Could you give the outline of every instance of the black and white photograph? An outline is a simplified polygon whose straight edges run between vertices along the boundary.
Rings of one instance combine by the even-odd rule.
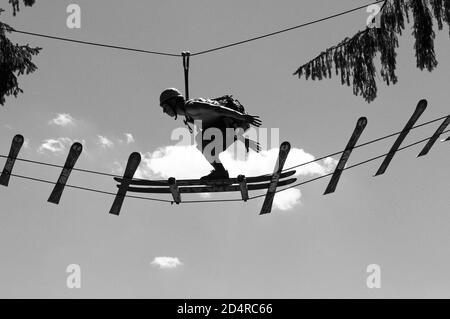
[[[130,0],[1,0],[0,9],[0,299],[142,299],[173,300],[169,313],[210,317],[225,315],[273,315],[282,309],[275,300],[334,299],[450,299],[450,197],[449,193],[450,117],[450,0],[314,1],[274,0]]]

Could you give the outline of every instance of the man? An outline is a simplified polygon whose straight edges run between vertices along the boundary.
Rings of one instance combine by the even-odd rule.
[[[246,114],[224,106],[215,100],[198,98],[186,101],[182,94],[176,88],[170,88],[163,91],[160,96],[160,105],[165,113],[176,120],[178,115],[184,115],[186,125],[195,121],[201,121],[202,125],[200,134],[197,135],[196,139],[199,149],[214,169],[210,174],[202,177],[202,180],[229,179],[229,174],[222,164],[219,159],[219,154],[228,148],[237,138],[234,133],[234,129],[241,128],[245,131],[249,129],[251,124],[257,127],[261,125],[260,117]],[[212,150],[211,154],[205,154],[205,149],[213,140],[204,139],[203,133],[210,128],[218,129],[221,133],[223,148],[216,152],[215,146]],[[250,148],[258,152],[260,151],[260,144],[245,138],[245,144],[247,153]],[[233,130],[225,130],[228,128],[233,128]],[[230,133],[234,134],[230,139]],[[215,139],[219,137],[215,136]]]

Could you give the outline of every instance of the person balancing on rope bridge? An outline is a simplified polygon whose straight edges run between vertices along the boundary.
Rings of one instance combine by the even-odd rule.
[[[228,95],[219,98],[211,99],[200,98],[185,100],[180,91],[174,88],[168,88],[163,91],[160,96],[160,105],[165,113],[176,120],[178,115],[186,116],[184,122],[188,127],[191,133],[193,132],[188,123],[192,124],[196,121],[201,121],[201,128],[199,134],[196,136],[197,146],[207,160],[214,168],[209,175],[203,176],[201,180],[229,179],[229,174],[219,159],[219,154],[224,151],[237,140],[236,129],[242,129],[244,133],[252,126],[259,127],[262,123],[258,116],[254,116],[247,114],[241,104]],[[206,139],[204,133],[211,127],[220,131],[222,139],[219,143],[214,143],[222,146],[217,153],[217,147],[212,148],[210,154],[205,154],[209,144],[213,142],[213,140]],[[247,153],[250,148],[257,152],[261,150],[260,144],[247,138],[243,140]],[[211,134],[215,136],[214,141],[217,142],[218,134]],[[232,134],[231,139],[229,134]]]

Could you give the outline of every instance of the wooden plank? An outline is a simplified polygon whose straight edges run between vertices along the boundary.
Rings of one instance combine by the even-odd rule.
[[[439,137],[450,123],[450,114],[442,123],[432,136],[425,146],[421,151],[418,156],[418,157],[422,156],[427,155],[432,147],[435,143]]]
[[[24,142],[24,138],[22,135],[18,134],[13,138],[8,157],[7,158],[4,168],[0,177],[0,185],[6,186],[6,188],[9,184],[10,177],[17,157]]]
[[[278,159],[270,182],[260,214],[261,215],[270,213],[272,208],[274,197],[276,193],[277,186],[282,186],[279,180],[284,164],[288,156],[291,147],[289,142],[283,142],[280,147]]]
[[[170,190],[175,203],[178,204],[181,202],[181,197],[177,183],[175,178],[171,177],[168,181]]]
[[[427,106],[427,101],[424,99],[420,100],[413,114],[403,129],[391,148],[375,175],[378,176],[384,174],[386,170],[398,149],[405,138],[419,118],[425,110]]]
[[[48,202],[56,204],[59,204],[62,194],[65,188],[67,182],[72,170],[76,163],[81,153],[83,148],[80,143],[77,142],[72,145],[67,158],[64,166],[56,184],[55,185],[51,194],[48,199]]]
[[[238,178],[231,178],[229,179],[214,180],[208,181],[204,181],[197,179],[184,179],[177,180],[177,185],[180,186],[208,185],[211,186],[215,184],[238,184],[239,182]],[[168,180],[142,180],[134,179],[130,181],[130,185],[137,186],[168,186]],[[247,183],[257,183],[261,182],[270,181],[272,176],[270,173],[265,175],[258,176],[252,177],[246,177]],[[286,172],[281,173],[280,179],[292,176],[297,172],[295,170],[291,170]],[[115,177],[114,180],[120,183],[122,180],[122,178]]]
[[[243,201],[246,202],[249,198],[248,191],[248,187],[246,179],[247,178],[243,175],[239,175],[238,178],[241,195]]]
[[[336,190],[340,177],[351,154],[356,144],[365,128],[367,124],[367,117],[362,117],[358,119],[358,120],[355,128],[344,150],[327,187],[324,193],[324,195],[332,193]]]
[[[121,208],[128,189],[128,186],[136,171],[140,163],[141,159],[141,155],[137,152],[133,152],[129,157],[121,184],[117,186],[120,187],[119,188],[109,213],[118,216],[120,213]]]
[[[178,187],[179,193],[203,193],[226,192],[240,192],[240,185],[222,185],[220,186],[188,186]],[[119,188],[125,188],[128,192],[141,193],[151,193],[168,194],[172,193],[169,187],[130,187],[119,185],[116,186]],[[267,189],[270,185],[270,183],[262,183],[258,184],[248,184],[247,186],[249,191],[256,190]],[[279,181],[278,186],[284,186],[293,183],[298,179],[292,178],[283,181]]]

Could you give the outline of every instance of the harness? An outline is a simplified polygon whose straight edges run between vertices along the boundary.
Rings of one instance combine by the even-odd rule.
[[[193,130],[189,123],[194,123],[194,121],[192,117],[188,115],[184,106],[183,104],[182,108],[184,113],[185,119],[183,121],[184,123],[188,128],[189,131],[192,135],[193,131]]]
[[[188,51],[183,51],[182,54],[183,64],[185,83],[185,89],[186,101],[188,101],[189,97],[189,83],[188,78],[189,72],[190,52]],[[186,118],[183,120],[184,124],[188,127],[189,132],[192,134],[193,130],[189,124],[189,123],[193,123],[194,121],[187,113],[183,103],[182,109]]]

